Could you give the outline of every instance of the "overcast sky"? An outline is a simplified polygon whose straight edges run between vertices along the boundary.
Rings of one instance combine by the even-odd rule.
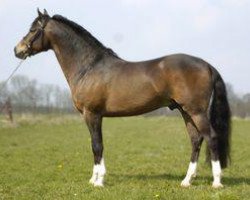
[[[173,0],[78,0],[70,1],[62,0],[58,1],[54,0],[38,0],[34,1],[28,0],[0,0],[0,81],[4,81],[15,67],[19,61],[14,55],[13,49],[16,44],[27,32],[31,23],[37,15],[36,8],[46,8],[50,15],[60,14],[72,20],[81,25],[88,30],[99,40],[106,46],[112,48],[121,58],[133,61],[146,60],[174,53],[185,53],[200,57],[204,59],[218,69],[225,81],[231,83],[236,91],[241,94],[250,92],[250,0],[187,0],[183,1]],[[56,84],[62,87],[68,87],[62,72],[53,52],[49,51],[27,59],[19,70],[17,74],[24,74],[43,83],[51,83]]]

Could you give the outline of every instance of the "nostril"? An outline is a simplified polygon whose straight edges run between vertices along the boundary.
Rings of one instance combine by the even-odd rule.
[[[16,47],[14,49],[14,53],[17,54]]]

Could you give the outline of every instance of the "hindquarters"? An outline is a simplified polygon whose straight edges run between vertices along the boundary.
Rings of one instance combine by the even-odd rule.
[[[230,111],[226,93],[225,85],[221,77],[213,67],[201,59],[185,56],[180,59],[168,61],[165,63],[175,63],[174,67],[166,67],[166,71],[170,77],[168,80],[171,86],[171,98],[175,103],[175,107],[180,110],[184,118],[191,141],[192,147],[192,151],[190,163],[186,177],[182,182],[182,186],[189,186],[192,177],[195,175],[196,171],[197,162],[202,141],[205,139],[208,145],[209,153],[211,160],[214,180],[213,183],[213,187],[222,187],[221,180],[221,168],[226,167],[229,158],[230,144]]]
[[[166,82],[166,86],[165,86],[171,100],[176,103],[177,108],[181,107],[185,111],[191,114],[202,112],[207,112],[210,100],[211,95],[213,90],[213,85],[212,70],[209,64],[203,60],[198,58],[182,54],[179,54],[166,57],[159,65],[162,69],[162,73],[164,74]]]

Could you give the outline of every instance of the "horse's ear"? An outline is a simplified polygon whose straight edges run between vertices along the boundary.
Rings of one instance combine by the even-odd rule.
[[[38,16],[41,17],[42,17],[43,14],[40,12],[39,8],[37,8]]]
[[[46,9],[44,9],[44,15],[50,16],[49,15]]]

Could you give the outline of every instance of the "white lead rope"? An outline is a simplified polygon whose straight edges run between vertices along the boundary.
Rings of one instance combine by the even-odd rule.
[[[0,94],[1,92],[7,84],[10,79],[12,78],[15,73],[19,68],[23,62],[25,60],[21,60],[18,64],[16,68],[14,69],[10,75],[3,84],[0,88]]]

